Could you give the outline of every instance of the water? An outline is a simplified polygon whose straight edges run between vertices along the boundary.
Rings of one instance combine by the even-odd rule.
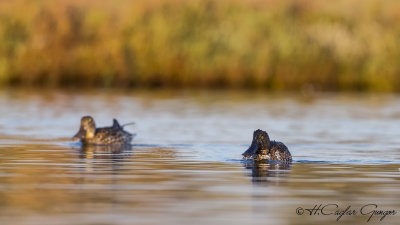
[[[266,94],[262,93],[201,91],[152,91],[118,92],[105,90],[80,93],[69,91],[9,91],[0,92],[0,224],[76,225],[85,224],[314,224],[329,223],[344,224],[367,223],[371,210],[396,211],[395,215],[388,215],[381,220],[382,216],[373,215],[368,223],[397,224],[400,218],[400,144],[398,124],[400,116],[400,99],[393,95],[330,95],[314,96]],[[110,126],[114,117],[122,123],[136,122],[136,126],[127,126],[127,130],[138,134],[131,149],[84,148],[68,139],[78,130],[80,117],[87,114],[92,115],[99,126]],[[253,130],[259,128],[267,130],[271,138],[285,143],[292,152],[294,162],[289,166],[262,163],[254,164],[241,160],[241,153],[249,146]],[[355,215],[333,215],[338,210],[344,210],[349,206],[348,213],[355,209]]]

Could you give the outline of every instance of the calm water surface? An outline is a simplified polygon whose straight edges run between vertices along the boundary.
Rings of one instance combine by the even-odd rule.
[[[394,211],[398,214],[385,216],[373,215],[367,224],[397,224],[400,219],[400,131],[399,127],[400,111],[400,97],[390,95],[325,95],[320,97],[255,93],[215,92],[171,92],[165,91],[147,92],[141,91],[131,92],[97,91],[83,93],[44,91],[1,91],[0,99],[0,224],[78,225],[83,224],[327,224],[366,224],[373,210]],[[125,129],[138,134],[131,148],[120,149],[94,148],[84,148],[68,139],[78,130],[81,115],[92,114],[98,126],[110,126],[114,117],[122,123],[136,122],[136,126],[130,126]],[[241,160],[241,154],[250,144],[253,130],[258,128],[267,130],[271,138],[286,143],[292,153],[294,161],[290,166],[249,163]],[[350,206],[348,213],[355,210],[355,215],[344,215],[337,221],[336,211],[344,210]],[[325,206],[323,210],[306,210],[316,208]]]

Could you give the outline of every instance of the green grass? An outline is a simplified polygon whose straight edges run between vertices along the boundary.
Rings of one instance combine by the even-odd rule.
[[[400,2],[396,0],[346,0],[330,1],[308,0],[297,1],[281,0],[212,0],[130,1],[126,0],[112,1],[69,1],[65,0],[49,1],[14,0],[15,1],[0,1],[0,80],[2,86],[66,87],[70,86],[87,87],[183,87],[204,87],[253,88],[269,90],[301,90],[309,88],[328,91],[367,91],[400,92]]]

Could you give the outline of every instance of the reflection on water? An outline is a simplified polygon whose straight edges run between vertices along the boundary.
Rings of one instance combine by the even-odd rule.
[[[260,161],[244,160],[243,164],[246,169],[251,170],[252,181],[255,183],[266,183],[270,180],[267,178],[275,177],[273,178],[280,177],[286,177],[289,175],[291,168],[291,163],[286,163],[282,162],[278,163],[276,162],[270,163],[267,161]]]
[[[82,158],[90,158],[106,156],[104,157],[121,157],[126,156],[132,154],[132,145],[117,145],[109,146],[103,145],[105,146],[99,145],[82,145],[80,148],[80,154]]]
[[[123,162],[123,158],[129,157],[133,155],[133,149],[131,145],[121,145],[109,146],[87,145],[82,145],[79,149],[79,157],[84,160],[82,161],[85,165],[85,170],[90,171],[94,171],[96,166],[97,162],[101,160],[105,160],[110,161],[110,171],[114,171],[120,169],[121,167],[120,163]]]
[[[253,93],[230,93],[212,92],[202,93],[174,92],[148,93],[144,92],[124,93],[97,92],[78,94],[58,92],[24,92],[0,93],[0,164],[0,224],[11,224],[71,225],[80,224],[203,224],[309,224],[336,223],[337,216],[299,215],[295,212],[299,207],[310,209],[319,204],[336,204],[343,210],[350,206],[356,210],[369,203],[377,204],[380,209],[392,209],[400,211],[399,190],[400,179],[399,132],[397,123],[400,113],[400,101],[394,96],[327,96],[319,98],[268,95]],[[91,114],[100,126],[109,125],[114,117],[124,122],[136,121],[136,126],[126,128],[138,135],[131,146],[113,147],[85,146],[69,141],[80,122],[80,116]],[[262,127],[273,137],[287,144],[295,160],[290,164],[245,161],[241,159],[241,153],[248,147],[253,130]],[[359,213],[355,216],[347,215],[340,219],[339,224],[366,223],[368,218]],[[387,216],[381,223],[376,215],[369,223],[397,224],[400,214]]]

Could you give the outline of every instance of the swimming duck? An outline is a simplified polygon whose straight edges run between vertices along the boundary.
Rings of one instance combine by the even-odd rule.
[[[130,143],[135,135],[123,130],[123,126],[120,125],[116,119],[113,119],[113,126],[109,127],[100,128],[96,128],[94,120],[91,116],[83,116],[81,120],[80,128],[76,135],[74,135],[73,139],[79,139],[82,143],[86,144],[105,145],[119,145],[130,144]]]
[[[292,161],[292,157],[287,147],[281,142],[274,141],[270,141],[268,133],[259,129],[253,132],[253,140],[249,148],[242,154],[245,159],[264,160],[272,160],[290,162]]]

